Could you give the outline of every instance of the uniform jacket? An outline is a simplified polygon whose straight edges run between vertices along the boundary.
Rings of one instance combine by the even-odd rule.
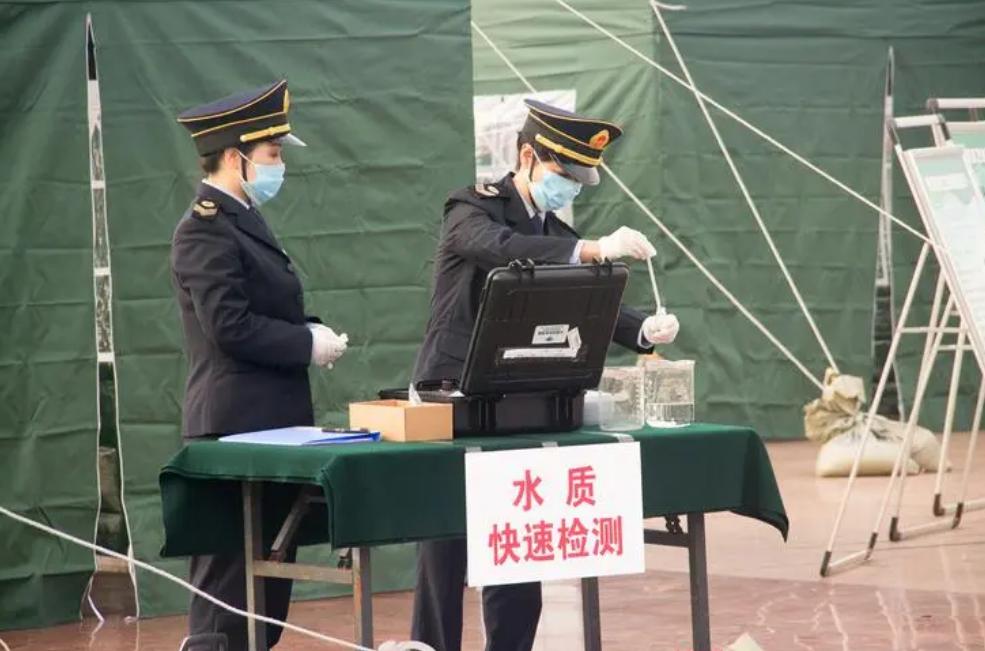
[[[224,192],[203,183],[190,209],[183,216],[174,233],[171,252],[171,270],[183,327],[188,370],[183,412],[183,435],[187,438],[242,432],[278,427],[313,424],[313,412],[307,368],[311,359],[312,337],[306,326],[301,283],[288,257],[256,209],[246,207]]]
[[[507,265],[510,261],[531,259],[543,264],[568,264],[580,235],[551,213],[547,213],[542,232],[537,219],[531,219],[524,204],[513,183],[513,175],[509,174],[495,184],[472,186],[452,193],[446,202],[443,222],[434,264],[434,285],[429,323],[415,364],[414,379],[418,382],[460,378],[486,277],[491,269]],[[623,305],[614,334],[614,341],[634,351],[647,352],[638,346],[638,338],[645,314]]]

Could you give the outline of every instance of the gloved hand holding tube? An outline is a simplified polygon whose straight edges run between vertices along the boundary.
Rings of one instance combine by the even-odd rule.
[[[645,319],[640,331],[640,344],[668,344],[674,341],[680,328],[679,322],[675,316],[668,313],[662,305],[652,264],[652,258],[656,256],[656,249],[644,234],[632,228],[622,226],[614,232],[595,241],[582,241],[580,256],[581,262],[588,262],[598,258],[612,260],[629,257],[647,262],[656,308],[655,314]]]
[[[656,250],[646,237],[638,231],[625,226],[624,225],[611,234],[603,237],[598,240],[599,253],[601,258],[611,260],[629,257],[639,260],[646,260],[656,255]]]

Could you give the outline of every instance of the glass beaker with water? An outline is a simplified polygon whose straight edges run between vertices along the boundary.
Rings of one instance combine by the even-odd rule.
[[[675,427],[690,424],[694,419],[694,360],[682,360],[674,361],[660,359],[645,361],[645,419],[648,426],[655,427]]]
[[[641,429],[644,424],[644,369],[640,367],[605,367],[598,389],[599,395],[599,422],[601,429],[608,431],[631,431]]]

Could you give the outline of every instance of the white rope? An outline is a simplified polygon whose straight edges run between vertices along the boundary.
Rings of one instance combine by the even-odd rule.
[[[807,321],[831,368],[840,373],[839,369],[831,352],[772,238],[750,193],[714,121],[709,112],[705,102],[696,85],[688,67],[662,15],[659,4],[654,0],[650,0],[651,7],[680,67],[719,148],[760,230],[765,238],[771,252],[779,266],[790,289]]]
[[[633,201],[661,230],[668,239],[677,246],[720,292],[768,339],[821,391],[824,387],[822,382],[817,379],[777,338],[773,333],[769,330],[743,305],[738,300],[656,216],[643,203],[607,165],[604,161],[601,166],[607,173]]]
[[[0,506],[0,515],[4,515],[16,521],[62,539],[111,557],[125,561],[174,583],[191,592],[230,612],[254,621],[276,625],[317,640],[358,651],[378,651],[351,642],[319,633],[287,622],[245,611],[232,606],[218,599],[187,582],[169,573],[144,562],[102,547],[30,519]],[[382,644],[379,651],[409,651],[416,649],[427,651],[429,647],[413,642],[395,642],[389,641]],[[10,651],[4,643],[5,650]]]
[[[603,161],[600,165],[642,212],[650,218],[664,234],[730,302],[786,356],[819,390],[823,390],[823,384],[746,308],[650,210]],[[537,92],[534,87],[473,20],[471,26],[490,46],[494,51],[527,87],[532,92]]]
[[[495,44],[474,21],[470,21],[471,26],[486,42],[505,64],[528,89],[531,93],[536,93],[537,90],[512,62]]]
[[[95,576],[95,571],[90,577],[85,593],[85,597],[92,611],[100,623],[100,628],[105,621],[105,618],[99,610],[92,597],[92,589],[96,574]],[[96,566],[98,569],[98,557],[94,550],[93,556],[96,561]]]
[[[869,207],[888,218],[912,235],[936,248],[926,236],[822,169],[718,102],[713,98],[699,91],[694,90],[702,99],[758,136],[793,158],[797,161]],[[622,39],[563,0],[553,0],[558,4],[602,33],[639,58],[683,87],[690,89],[688,83]]]
[[[89,635],[89,641],[88,648],[94,648],[97,635],[104,626],[106,622],[105,618],[98,621],[98,623],[92,630]]]

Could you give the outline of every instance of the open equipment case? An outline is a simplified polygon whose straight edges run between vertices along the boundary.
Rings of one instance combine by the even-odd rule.
[[[582,425],[585,390],[598,386],[628,280],[626,264],[606,262],[582,265],[544,265],[515,261],[507,267],[492,269],[487,277],[461,378],[417,385],[422,401],[452,403],[455,436],[572,431]],[[407,389],[380,391],[382,399],[408,399]]]

